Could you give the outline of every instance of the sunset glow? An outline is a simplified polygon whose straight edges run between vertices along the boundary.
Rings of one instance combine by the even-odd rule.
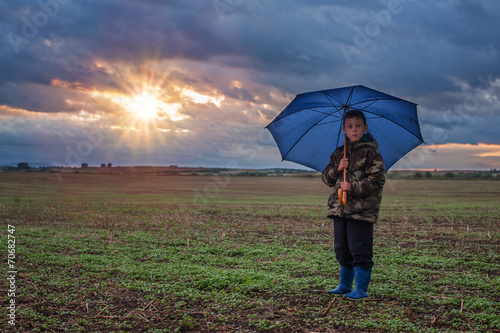
[[[201,94],[192,90],[184,88],[183,90],[182,88],[182,93],[196,103],[200,104],[204,104],[210,102],[214,104],[218,107],[220,107],[221,103],[224,99],[224,97],[213,97],[206,95]]]
[[[426,169],[426,165],[432,163],[434,169],[460,169],[469,170],[478,169],[478,165],[483,170],[496,169],[500,161],[500,145],[496,144],[483,144],[485,143],[473,144],[446,143],[448,144],[428,145],[422,145],[411,152],[395,165],[394,169]]]

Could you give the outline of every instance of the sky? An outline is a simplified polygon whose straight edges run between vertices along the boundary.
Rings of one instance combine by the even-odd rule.
[[[481,170],[500,169],[500,37],[499,2],[463,0],[424,1],[408,0],[311,1],[287,0],[163,0],[28,0],[0,1],[0,165],[23,162],[76,166],[86,163],[93,166],[111,162],[113,166],[164,165],[245,168],[305,168],[292,162],[282,161],[275,143],[265,128],[299,93],[360,84],[417,103],[420,125],[425,144],[415,149],[395,165],[392,169],[430,169]]]

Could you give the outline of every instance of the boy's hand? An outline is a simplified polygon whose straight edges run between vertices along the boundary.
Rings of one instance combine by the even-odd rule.
[[[349,162],[347,158],[342,158],[340,162],[339,163],[337,170],[339,172],[343,171],[343,170],[348,168]]]
[[[340,188],[344,191],[351,191],[352,189],[351,184],[349,182],[343,181],[345,182],[341,182]]]

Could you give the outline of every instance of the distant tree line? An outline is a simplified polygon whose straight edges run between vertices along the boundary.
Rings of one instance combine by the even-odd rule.
[[[413,177],[410,176],[409,178],[429,178],[454,179],[452,178],[461,179],[491,179],[496,178],[500,179],[500,173],[496,169],[492,169],[489,171],[485,171],[463,172],[453,172],[449,171],[442,175],[437,174],[434,175],[429,171],[424,172],[426,173],[416,172]],[[404,177],[407,178],[409,177]]]
[[[102,163],[101,163],[100,167],[103,168],[107,167],[110,168],[112,167],[112,163],[106,163],[108,164]],[[82,163],[81,166],[81,168],[88,168],[90,167],[88,163]]]
[[[33,168],[29,166],[29,163],[25,162],[20,162],[18,163],[17,164],[17,168],[14,166],[0,166],[0,170],[13,170],[11,171],[18,170],[30,170],[39,169],[44,170],[52,168],[66,168],[63,166],[58,166],[50,167],[40,166],[37,168]],[[99,166],[102,167],[112,168],[112,163],[103,163]],[[82,163],[80,168],[88,168],[90,167],[88,163]]]

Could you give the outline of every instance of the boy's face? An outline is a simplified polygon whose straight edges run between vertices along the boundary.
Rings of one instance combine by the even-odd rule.
[[[364,132],[366,132],[368,128],[368,124],[366,126],[361,118],[353,117],[355,118],[349,118],[345,120],[345,124],[343,128],[342,128],[345,134],[346,134],[352,143],[356,142],[362,139]]]

